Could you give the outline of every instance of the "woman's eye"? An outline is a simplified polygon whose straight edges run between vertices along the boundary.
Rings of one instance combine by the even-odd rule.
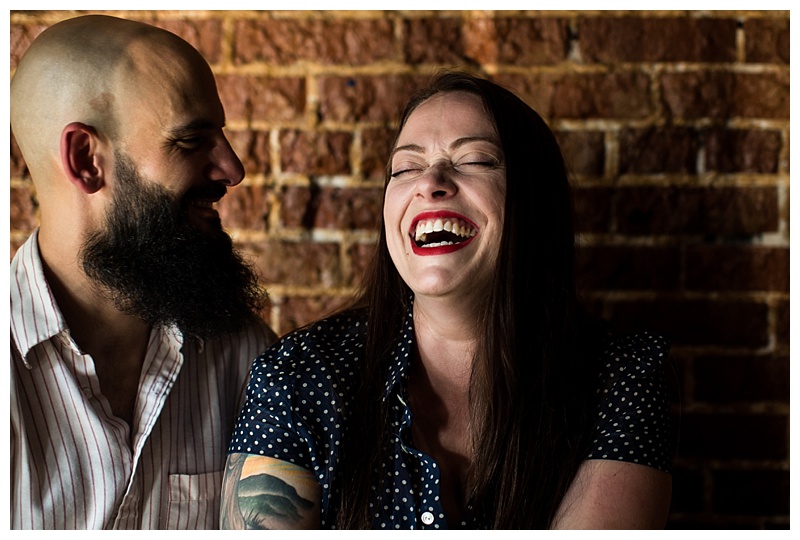
[[[399,164],[398,166],[394,167],[391,173],[391,178],[398,178],[415,176],[420,174],[425,169],[421,165],[411,164]]]
[[[475,172],[482,172],[496,167],[499,164],[493,160],[469,160],[454,165],[454,167],[457,171],[466,173]]]

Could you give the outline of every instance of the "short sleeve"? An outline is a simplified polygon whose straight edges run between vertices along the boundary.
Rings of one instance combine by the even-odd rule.
[[[298,343],[293,339],[284,338],[257,358],[252,366],[244,404],[235,427],[229,447],[229,453],[243,453],[263,455],[290,462],[308,469],[312,468],[309,444],[304,426],[295,418],[293,404],[295,397],[296,374]]]
[[[669,407],[664,369],[669,349],[667,341],[662,337],[647,333],[612,338],[602,354],[600,385],[598,389],[600,400],[594,440],[586,459],[608,459],[642,464],[667,472],[671,470]]]

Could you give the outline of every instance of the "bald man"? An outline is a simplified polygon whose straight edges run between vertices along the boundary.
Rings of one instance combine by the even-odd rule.
[[[15,71],[10,92],[12,129],[33,179],[40,207],[40,227],[16,253],[11,266],[11,528],[16,529],[217,529],[220,486],[229,436],[240,407],[251,361],[276,338],[258,315],[263,299],[256,275],[235,251],[213,205],[244,177],[243,167],[223,134],[224,114],[210,67],[196,50],[174,34],[141,23],[103,16],[85,16],[55,24],[34,41]]]

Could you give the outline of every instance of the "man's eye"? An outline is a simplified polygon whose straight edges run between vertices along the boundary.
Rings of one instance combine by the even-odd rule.
[[[178,139],[174,142],[178,148],[189,150],[199,149],[205,142],[205,137],[187,137],[185,138]]]

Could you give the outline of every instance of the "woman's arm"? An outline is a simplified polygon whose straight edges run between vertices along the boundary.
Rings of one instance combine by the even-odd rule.
[[[640,464],[607,460],[587,460],[580,467],[557,512],[552,525],[553,529],[664,529],[668,513],[671,495],[672,479],[670,474]]]
[[[228,456],[223,481],[220,518],[221,529],[315,529],[320,527],[321,488],[312,472],[302,467],[270,457],[241,453],[233,453]]]

